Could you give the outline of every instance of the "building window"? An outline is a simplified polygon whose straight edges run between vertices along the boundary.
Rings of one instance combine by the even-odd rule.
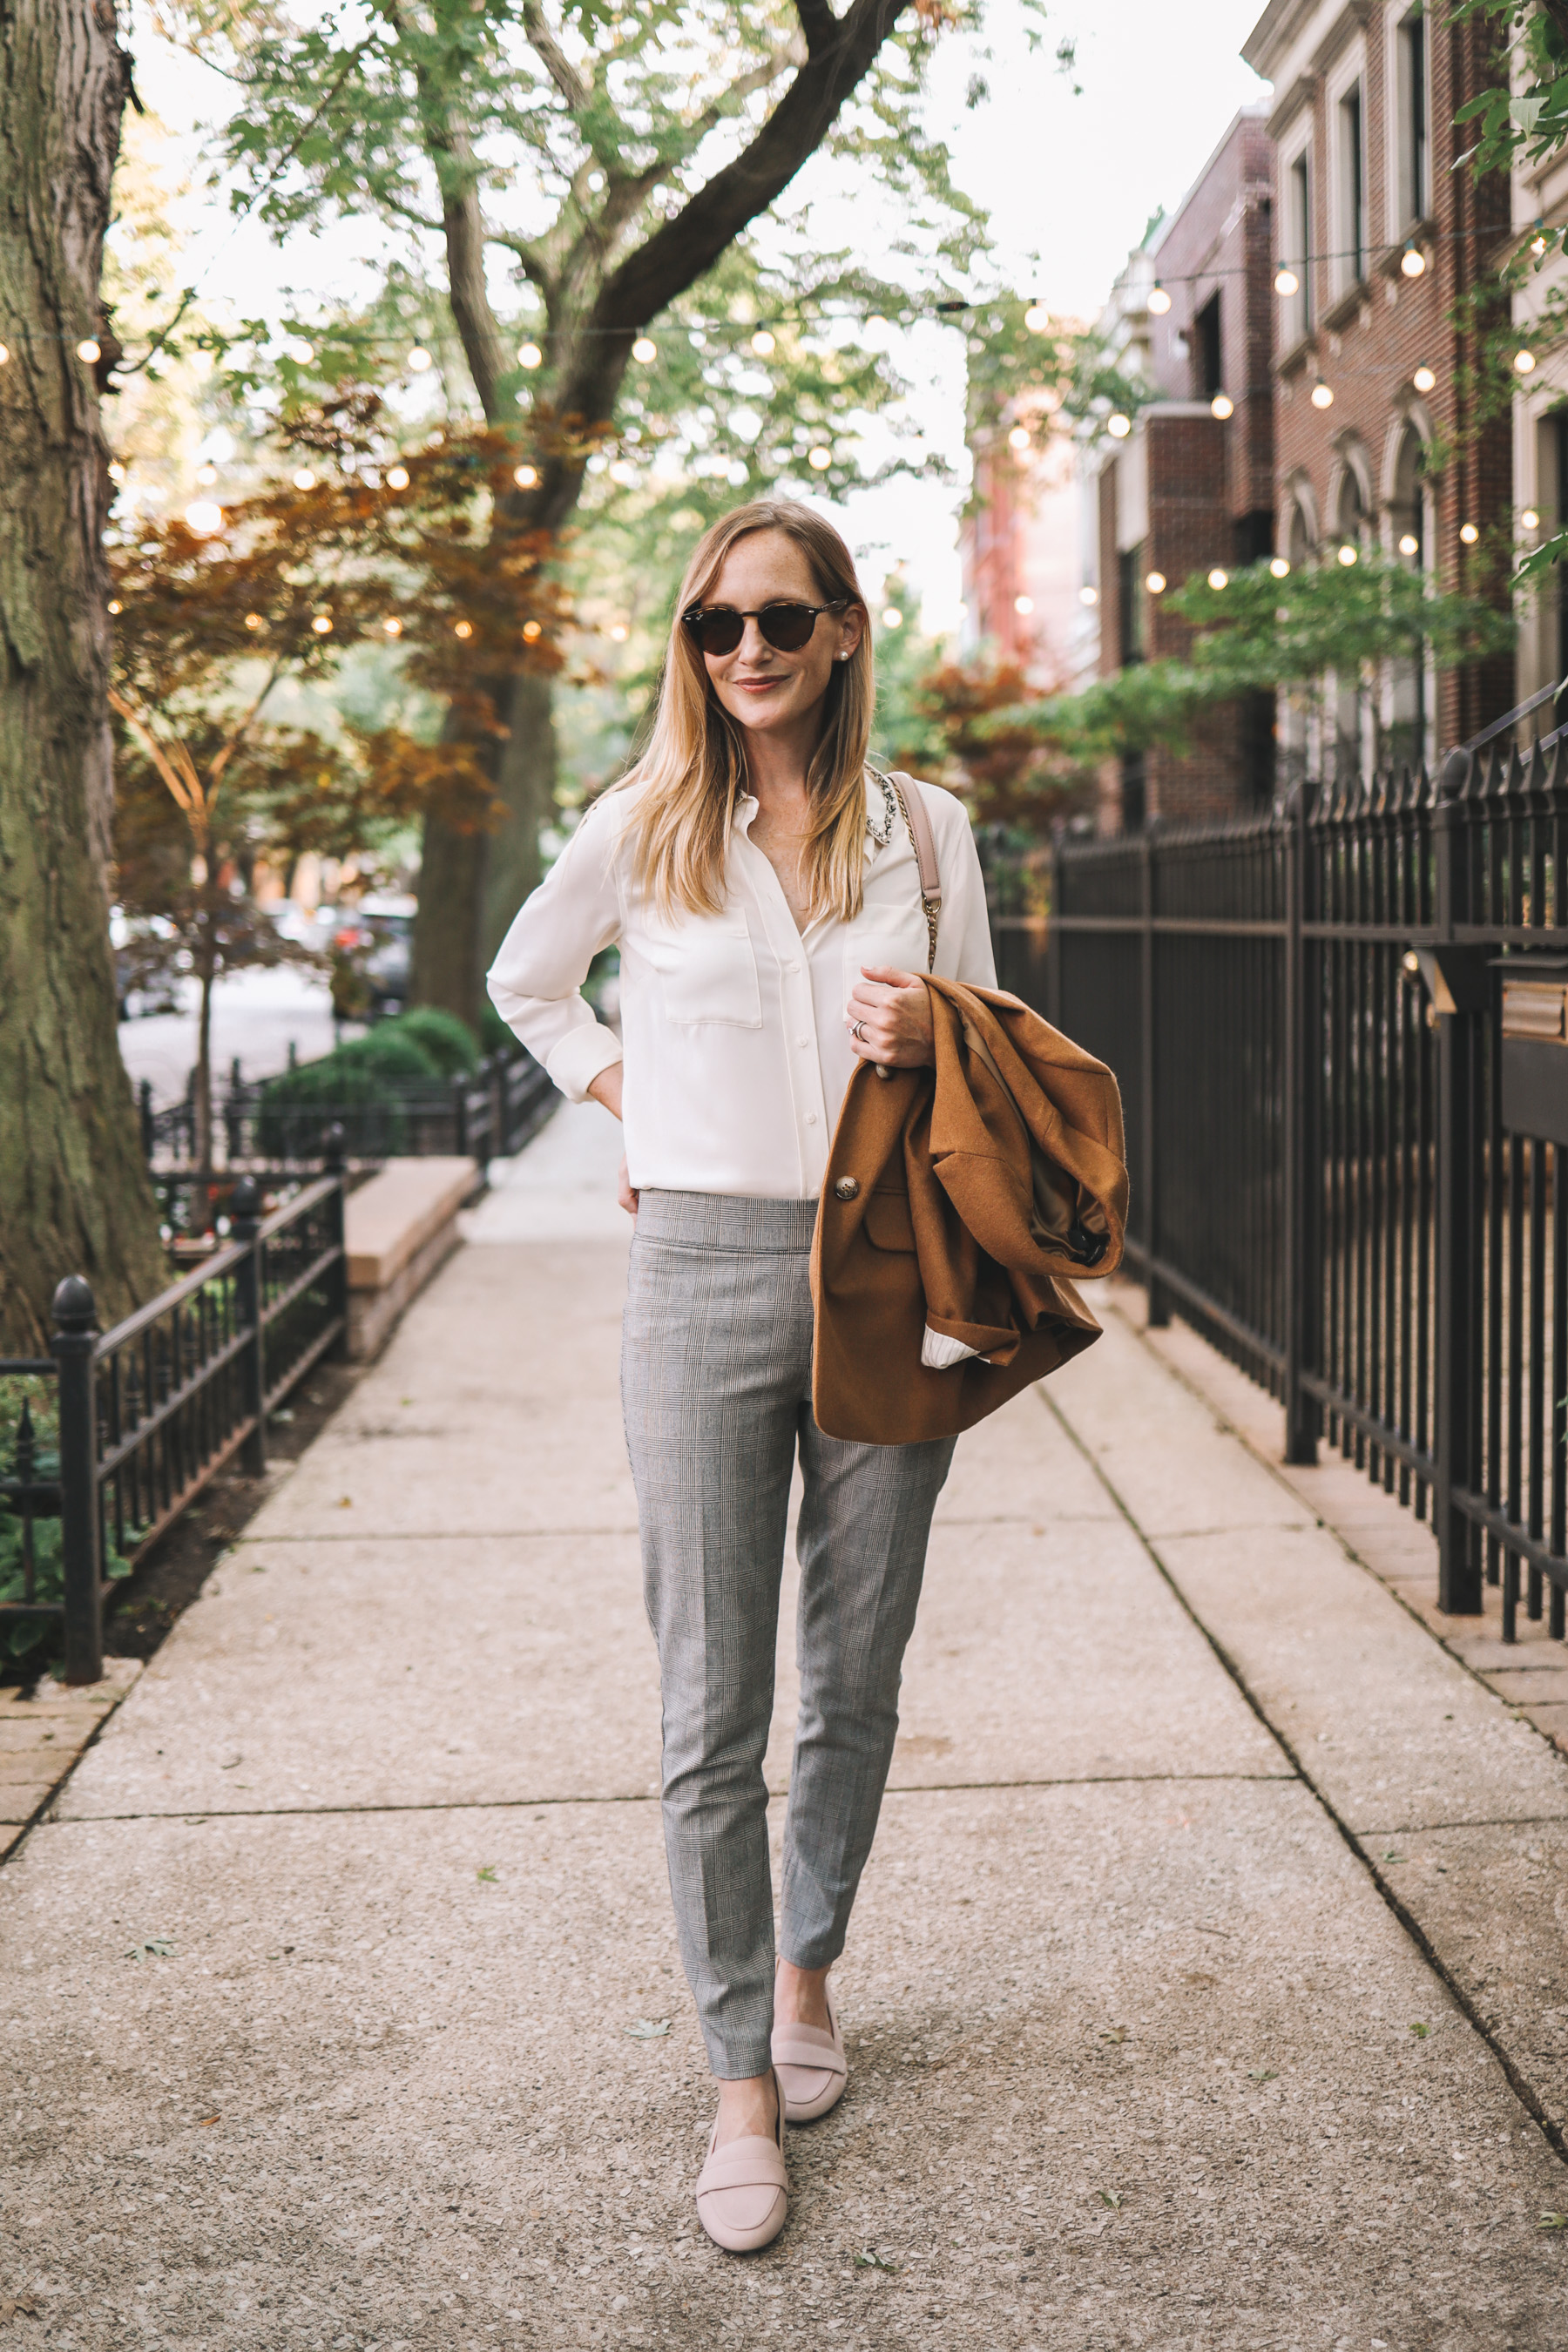
[[[1364,279],[1366,261],[1365,190],[1363,85],[1358,79],[1340,98],[1336,111],[1338,217],[1334,236],[1334,282],[1341,292],[1348,291]]]
[[[1568,408],[1559,408],[1547,420],[1551,429],[1555,478],[1553,504],[1558,530],[1568,528]],[[1568,594],[1564,591],[1560,565],[1554,572],[1554,592],[1556,603],[1557,677],[1568,679]]]
[[[1396,63],[1398,207],[1401,223],[1408,229],[1427,217],[1431,203],[1428,110],[1426,22],[1419,5],[1398,25]]]
[[[1389,504],[1389,525],[1399,558],[1412,572],[1424,572],[1429,568],[1430,539],[1428,493],[1423,471],[1424,442],[1413,424],[1402,436],[1395,466],[1394,493]],[[1392,663],[1390,728],[1384,756],[1395,765],[1418,766],[1431,757],[1431,697],[1427,655],[1424,647],[1416,653]]]
[[[1313,323],[1312,289],[1311,180],[1309,152],[1305,147],[1288,167],[1284,184],[1285,238],[1282,257],[1299,280],[1299,291],[1287,301],[1283,323],[1286,348],[1289,348],[1311,332]]]
[[[1217,291],[1196,315],[1194,320],[1192,352],[1198,397],[1210,400],[1224,388],[1220,296]]]
[[[1120,661],[1123,667],[1134,666],[1146,658],[1147,646],[1145,593],[1142,586],[1143,550],[1142,546],[1118,552],[1118,599],[1120,627]]]

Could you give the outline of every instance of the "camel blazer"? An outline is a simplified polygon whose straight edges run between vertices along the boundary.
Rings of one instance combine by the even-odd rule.
[[[1121,1262],[1128,1191],[1120,1094],[1111,1072],[1009,994],[931,977],[935,1067],[898,1071],[885,1082],[864,1064],[852,1078],[837,1124],[811,1256],[815,1313],[814,1411],[820,1429],[837,1437],[886,1445],[955,1434],[1092,1343],[1100,1328],[1078,1297],[1072,1276],[1110,1275]]]

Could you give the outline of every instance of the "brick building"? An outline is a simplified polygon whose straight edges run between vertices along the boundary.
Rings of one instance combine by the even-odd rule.
[[[1100,323],[1123,374],[1142,376],[1156,392],[1124,438],[1099,444],[1091,466],[1098,527],[1097,576],[1100,675],[1111,675],[1134,661],[1184,653],[1191,632],[1162,601],[1164,589],[1202,572],[1248,563],[1271,546],[1274,500],[1274,406],[1271,357],[1273,248],[1269,210],[1271,160],[1261,106],[1238,112],[1176,212],[1129,258]],[[1134,830],[1148,817],[1217,817],[1268,802],[1274,787],[1273,703],[1260,697],[1212,712],[1195,727],[1191,751],[1181,757],[1163,749],[1127,755],[1100,777],[1100,827]]]
[[[1451,22],[1424,0],[1269,0],[1242,54],[1275,88],[1267,130],[1272,148],[1276,250],[1296,289],[1275,298],[1274,349],[1277,547],[1294,561],[1331,545],[1377,545],[1433,573],[1444,588],[1481,585],[1488,532],[1510,514],[1512,433],[1507,417],[1478,426],[1468,410],[1463,380],[1474,337],[1453,323],[1457,307],[1495,264],[1509,229],[1509,190],[1455,163],[1472,134],[1453,121],[1464,101],[1497,77],[1482,28]],[[1292,740],[1281,745],[1287,765],[1369,764],[1380,758],[1423,757],[1477,730],[1513,700],[1513,659],[1506,656],[1436,677],[1416,662],[1392,668],[1373,694],[1352,682],[1331,700],[1336,743]]]
[[[1068,689],[1094,670],[1095,631],[1079,596],[1084,574],[1080,508],[1072,443],[1052,425],[1043,402],[1016,404],[996,430],[977,437],[973,446],[973,492],[960,530],[965,618],[964,651],[1021,667],[1031,683],[1046,691]]]
[[[1568,526],[1568,350],[1557,341],[1562,328],[1547,306],[1568,293],[1568,257],[1558,243],[1521,289],[1514,306],[1521,349],[1531,349],[1533,322],[1543,316],[1552,320],[1534,369],[1521,378],[1514,406],[1514,482],[1520,551]],[[1559,572],[1552,585],[1524,602],[1520,616],[1517,696],[1521,702],[1544,687],[1568,677],[1568,602]],[[1568,153],[1560,152],[1538,164],[1521,163],[1513,181],[1513,225],[1516,240],[1526,246],[1537,223],[1560,234],[1568,215]],[[1540,714],[1539,731],[1545,732],[1568,717],[1568,706]]]

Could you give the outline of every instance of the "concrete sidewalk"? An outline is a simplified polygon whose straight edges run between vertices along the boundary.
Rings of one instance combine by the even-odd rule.
[[[1568,1763],[1448,1652],[1117,1312],[1095,1349],[965,1439],[940,1509],[889,1799],[838,1980],[853,2073],[841,2109],[791,2140],[795,2210],[775,2248],[736,2262],[700,2237],[689,2197],[713,2103],[673,1944],[656,1796],[658,1706],[616,1388],[626,1235],[609,1202],[617,1131],[594,1107],[562,1114],[500,1189],[374,1370],[236,1547],[0,1878],[11,2114],[0,2341],[79,2352],[171,2348],[861,2345],[1011,2352],[1558,2348],[1563,2344],[1568,2174],[1549,2139],[1568,2112],[1568,1988],[1554,1895],[1568,1839]],[[781,1820],[795,1691],[786,1631],[769,1770]]]

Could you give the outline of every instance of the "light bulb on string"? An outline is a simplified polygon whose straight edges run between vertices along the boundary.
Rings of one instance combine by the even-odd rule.
[[[1548,241],[1544,234],[1538,230],[1537,234],[1531,238],[1529,250],[1538,259],[1544,256],[1548,248]]]
[[[881,617],[884,627],[890,629],[896,629],[901,626],[903,622],[903,614],[899,608],[890,605],[883,609]]]
[[[1436,377],[1435,372],[1429,365],[1423,363],[1415,368],[1411,378],[1414,389],[1424,394],[1431,393],[1436,388]]]
[[[1085,584],[1079,592],[1079,603],[1087,607],[1097,606],[1099,600],[1098,589],[1091,584]]]
[[[634,341],[631,348],[631,357],[640,363],[648,363],[657,356],[657,346],[649,336],[642,333]]]
[[[1216,592],[1222,591],[1227,586],[1229,574],[1222,568],[1216,566],[1207,573],[1207,583],[1211,589]]]
[[[1030,445],[1030,435],[1027,427],[1018,424],[1009,431],[1007,437],[1009,446],[1016,451],[1020,452],[1026,451]]]
[[[1282,580],[1289,576],[1291,568],[1288,560],[1280,555],[1276,555],[1270,560],[1268,567],[1271,576],[1277,580]]]
[[[205,463],[196,471],[195,478],[198,484],[204,486],[210,486],[216,483],[218,477],[216,467],[210,463]]]
[[[319,614],[312,618],[311,625],[312,632],[322,636],[331,633],[334,625],[331,617],[325,614]]]
[[[429,370],[433,363],[432,355],[428,350],[422,346],[416,346],[410,352],[407,358],[407,366],[411,373],[420,373]]]
[[[307,341],[296,341],[285,346],[285,356],[290,359],[298,365],[304,366],[311,363],[315,357],[314,347]]]
[[[751,349],[757,356],[765,358],[772,356],[777,347],[774,336],[765,329],[760,329],[751,336]]]
[[[302,467],[295,472],[292,478],[293,488],[305,493],[317,486],[317,476],[310,467]]]
[[[524,640],[531,644],[536,642],[542,634],[541,623],[535,619],[531,619],[524,623],[521,633]]]
[[[199,537],[213,537],[222,530],[223,524],[223,511],[216,503],[207,500],[195,500],[184,510],[184,520],[191,532]]]
[[[1131,420],[1124,413],[1118,411],[1113,413],[1107,418],[1106,430],[1113,438],[1125,439],[1131,432]]]
[[[1521,348],[1514,353],[1513,365],[1515,372],[1522,375],[1532,372],[1537,364],[1534,353],[1526,348]]]
[[[1346,568],[1352,567],[1358,562],[1358,551],[1353,544],[1347,542],[1341,545],[1337,551],[1337,559],[1341,565]]]
[[[106,609],[109,614],[116,617],[123,612],[123,604],[118,600],[110,600],[108,604]]]
[[[623,621],[617,621],[610,625],[608,634],[612,641],[618,644],[626,643],[629,636],[629,626]]]
[[[524,463],[514,468],[513,478],[514,484],[521,488],[529,489],[537,487],[540,478],[537,468],[531,465]]]
[[[466,619],[460,619],[454,624],[454,634],[460,639],[466,641],[473,636],[473,625]]]
[[[116,483],[123,483],[127,477],[125,465],[118,461],[110,462],[108,471],[110,478]]]
[[[1419,552],[1419,541],[1414,533],[1406,532],[1401,535],[1397,543],[1399,552],[1406,557],[1412,557]]]
[[[1164,593],[1167,583],[1165,575],[1157,570],[1152,570],[1145,575],[1144,585],[1150,594],[1157,596]]]
[[[390,467],[385,477],[386,485],[395,491],[401,491],[408,487],[410,478],[407,469],[400,464]]]
[[[520,347],[517,354],[520,366],[528,371],[535,370],[542,365],[543,353],[541,347],[532,341],[526,341]]]
[[[1334,395],[1332,390],[1326,383],[1320,379],[1314,385],[1310,396],[1312,404],[1320,409],[1326,409],[1332,405]]]
[[[383,632],[389,637],[395,638],[403,635],[404,624],[400,617],[393,615],[385,618],[382,624]]]
[[[1157,279],[1148,297],[1147,307],[1152,313],[1162,316],[1169,312],[1172,307],[1172,296]]]
[[[1275,292],[1283,298],[1294,297],[1300,290],[1300,280],[1296,272],[1288,266],[1283,265],[1277,271],[1273,281]]]
[[[0,367],[8,363],[11,356],[9,347],[0,341]]]
[[[1046,307],[1034,301],[1026,310],[1024,317],[1025,327],[1032,333],[1044,333],[1049,327],[1049,314]]]
[[[1215,393],[1210,402],[1211,414],[1220,421],[1228,421],[1235,412],[1235,403],[1228,394],[1222,391]]]
[[[100,361],[102,355],[101,345],[96,339],[89,337],[79,341],[76,347],[77,356],[85,363],[90,365]]]
[[[1414,279],[1423,275],[1427,268],[1425,255],[1415,246],[1407,246],[1401,257],[1400,267],[1402,274],[1407,278]]]
[[[1521,525],[1525,530],[1532,531],[1539,528],[1540,515],[1536,509],[1527,507],[1521,515]]]
[[[245,614],[244,625],[247,630],[253,634],[258,633],[266,627],[264,615],[255,612]]]
[[[1033,598],[1025,593],[1016,597],[1014,601],[1014,610],[1021,616],[1028,616],[1035,610]]]
[[[1461,525],[1458,535],[1462,542],[1468,546],[1476,544],[1479,537],[1479,531],[1474,522],[1467,522]]]
[[[832,452],[827,446],[819,445],[811,448],[807,454],[807,462],[813,469],[820,472],[827,469],[832,465]]]

